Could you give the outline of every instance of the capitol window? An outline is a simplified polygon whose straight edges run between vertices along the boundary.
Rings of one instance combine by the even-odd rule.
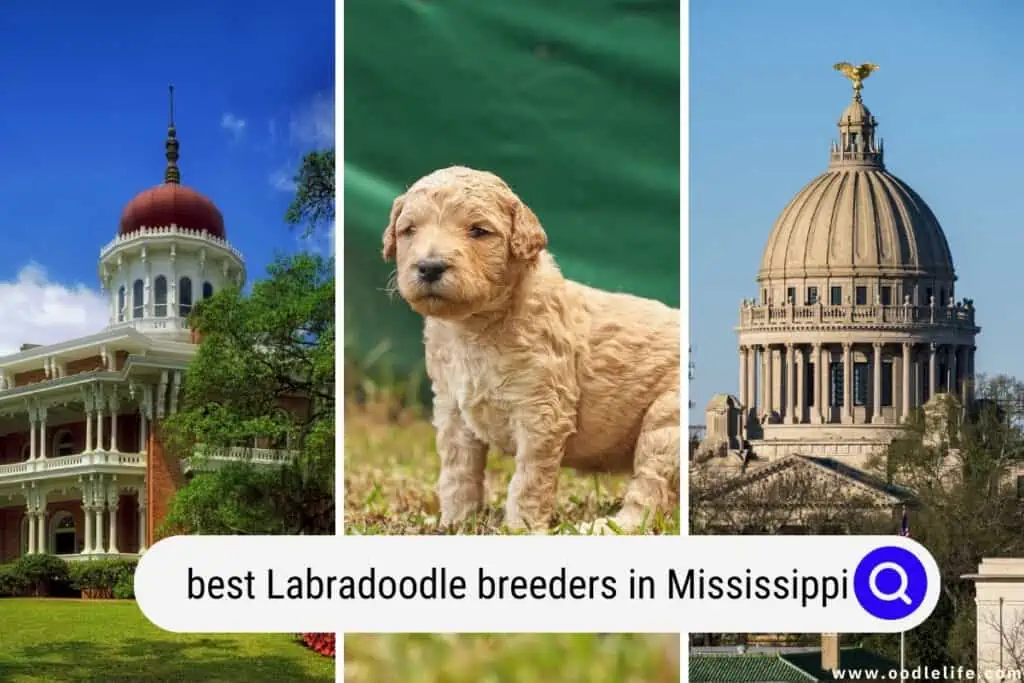
[[[186,317],[190,314],[192,306],[192,284],[189,277],[182,277],[179,283],[179,317]]]
[[[788,287],[787,290],[787,297],[786,304],[793,304],[797,303],[796,298],[796,287]]]
[[[807,289],[806,305],[814,305],[818,303],[818,288],[814,286],[808,286]]]
[[[867,305],[867,286],[857,286],[855,290],[855,304],[860,306]]]
[[[138,278],[133,285],[133,302],[132,317],[135,319],[142,318],[144,309],[144,284],[142,280]]]
[[[888,306],[892,305],[892,286],[882,286],[880,289],[880,301],[883,306]]]
[[[155,300],[154,315],[157,317],[165,317],[167,314],[167,280],[162,274],[156,278],[154,285],[155,294],[154,295]]]
[[[842,305],[842,286],[832,286],[830,292],[830,304],[834,306]]]
[[[854,364],[853,371],[853,398],[855,406],[863,406],[867,405],[869,367],[868,363],[859,362]]]

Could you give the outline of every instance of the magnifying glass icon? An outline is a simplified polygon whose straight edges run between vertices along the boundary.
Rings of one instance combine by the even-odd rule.
[[[876,599],[887,602],[899,600],[908,606],[912,604],[912,599],[906,594],[909,587],[909,578],[905,569],[895,562],[888,561],[877,564],[871,571],[868,578],[868,588]],[[881,572],[887,570],[894,572],[899,580],[899,584],[895,591],[882,591],[878,585],[878,578]]]

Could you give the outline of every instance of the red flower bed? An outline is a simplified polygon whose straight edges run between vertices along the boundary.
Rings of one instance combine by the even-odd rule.
[[[301,638],[302,642],[308,647],[323,656],[334,658],[336,655],[336,633],[302,633]]]

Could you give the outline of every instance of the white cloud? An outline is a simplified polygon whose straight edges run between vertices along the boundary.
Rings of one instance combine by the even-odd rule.
[[[319,92],[309,103],[293,114],[289,122],[289,132],[292,142],[302,147],[314,146],[319,148],[333,146],[335,142],[335,114],[334,91]]]
[[[236,140],[240,139],[244,133],[246,125],[246,121],[238,117],[231,113],[226,113],[222,115],[221,123],[221,127],[230,132],[234,138]]]
[[[109,323],[108,301],[100,292],[79,284],[71,286],[51,281],[43,267],[34,262],[24,266],[13,281],[0,281],[0,343],[0,356],[16,353],[22,344],[51,344],[98,332]]]
[[[280,191],[290,193],[294,193],[296,189],[296,185],[294,181],[295,170],[291,166],[277,170],[270,174],[269,181],[273,188]]]

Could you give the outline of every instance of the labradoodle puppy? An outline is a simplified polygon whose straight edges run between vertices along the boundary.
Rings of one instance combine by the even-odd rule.
[[[671,512],[678,504],[680,461],[680,311],[649,299],[603,291],[564,278],[547,248],[547,237],[536,215],[497,175],[463,167],[450,167],[426,175],[395,200],[383,238],[384,260],[397,260],[397,289],[413,310],[424,316],[427,371],[434,387],[434,422],[441,467],[439,486],[442,525],[458,522],[472,515],[483,504],[486,458],[490,445],[515,458],[515,472],[509,487],[505,514],[508,527],[538,531],[548,528],[556,503],[557,478],[561,466],[589,472],[629,472],[632,476],[622,508],[612,521],[624,531],[635,530],[658,512]],[[588,528],[599,533],[609,526],[603,518]]]

